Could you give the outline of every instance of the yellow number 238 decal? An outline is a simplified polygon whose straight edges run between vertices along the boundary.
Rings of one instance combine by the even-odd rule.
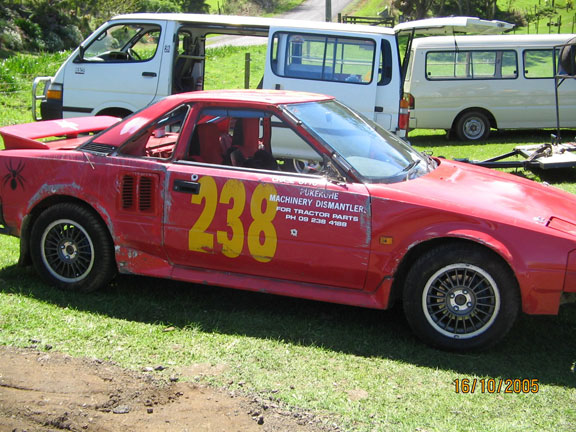
[[[201,214],[189,232],[189,250],[199,252],[208,253],[214,249],[214,237],[216,237],[216,242],[222,246],[222,254],[230,258],[236,258],[242,253],[245,238],[251,256],[257,261],[265,263],[271,261],[275,254],[277,245],[277,235],[273,222],[278,206],[277,202],[270,201],[269,196],[277,194],[274,186],[270,184],[259,184],[253,192],[250,203],[251,222],[246,235],[244,226],[240,218],[244,211],[246,203],[246,191],[243,183],[239,180],[231,179],[225,182],[218,198],[218,188],[214,178],[206,176],[197,180],[200,185],[198,194],[192,196],[191,203],[200,205],[204,204]],[[229,230],[225,231],[216,231],[216,236],[207,231],[212,223],[219,204],[227,206],[226,222]],[[263,211],[263,202],[266,206]]]

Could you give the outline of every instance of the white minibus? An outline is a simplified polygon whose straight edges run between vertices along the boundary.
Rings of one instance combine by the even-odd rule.
[[[573,38],[573,34],[557,34],[553,35],[495,35],[473,36],[439,36],[415,39],[412,44],[404,89],[410,108],[410,128],[446,129],[451,135],[463,140],[481,140],[487,138],[491,129],[524,129],[553,128],[557,127],[556,116],[554,62],[560,55],[558,47]],[[560,127],[576,127],[576,80],[564,80],[558,87],[558,98],[560,118]]]

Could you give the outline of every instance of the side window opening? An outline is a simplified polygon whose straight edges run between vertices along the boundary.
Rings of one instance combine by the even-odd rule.
[[[197,162],[231,166],[272,170],[278,170],[278,163],[272,154],[270,134],[271,130],[270,113],[264,111],[217,108],[207,108],[201,112],[190,142],[186,159]]]
[[[347,37],[328,36],[313,34],[279,32],[274,35],[272,57],[272,69],[275,74],[282,77],[364,84],[368,84],[372,81],[375,53],[375,44],[373,40]]]
[[[157,53],[161,32],[160,27],[156,25],[150,25],[122,24],[111,26],[105,30],[85,48],[82,57],[79,61],[94,62],[142,62],[151,60]]]
[[[278,171],[299,171],[296,166],[297,161],[319,167],[322,159],[312,148],[310,144],[301,137],[286,123],[271,112],[256,110],[244,110],[232,108],[206,108],[200,114],[199,119],[191,138],[185,159],[190,161],[227,166]],[[312,172],[309,168],[306,172]]]
[[[170,159],[177,144],[190,108],[190,105],[182,105],[151,124],[136,135],[121,147],[118,152],[121,155],[125,155],[147,157],[161,159]]]

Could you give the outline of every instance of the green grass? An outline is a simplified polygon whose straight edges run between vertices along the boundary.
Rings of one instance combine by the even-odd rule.
[[[250,83],[249,88],[256,88],[264,74],[264,67],[266,51],[266,45],[256,45],[258,46],[237,47],[227,46],[216,48],[212,48],[207,51],[207,56],[205,76],[205,89],[244,88],[245,60],[246,53],[250,53]]]
[[[290,407],[312,410],[347,431],[572,431],[576,429],[576,375],[573,370],[576,359],[576,304],[562,307],[558,316],[522,316],[502,344],[484,353],[454,354],[433,350],[420,343],[408,329],[401,310],[377,311],[163,280],[125,276],[117,278],[110,288],[91,294],[66,293],[43,284],[31,268],[18,268],[18,239],[0,236],[0,345],[49,349],[78,356],[111,360],[134,370],[162,365],[168,368],[159,374],[177,376],[268,398]],[[547,142],[549,132],[498,132],[485,144],[466,144],[446,140],[443,131],[412,131],[410,138],[415,147],[449,157],[485,158],[507,151],[519,144]],[[1,94],[0,126],[29,120],[29,87],[34,70],[25,67],[36,60],[27,57],[10,62],[5,71],[13,71],[18,92]],[[474,394],[456,393],[455,379],[538,379],[538,394],[483,394],[478,386]],[[226,57],[231,70],[217,69],[226,86],[244,82],[235,75],[244,61],[242,48],[212,55]],[[58,57],[42,56],[41,74],[51,74],[58,65]],[[571,173],[554,184],[575,193],[576,177]],[[209,364],[219,373],[198,375],[196,364]]]
[[[520,33],[544,34],[551,33],[574,33],[576,21],[576,9],[574,9],[574,2],[570,0],[556,0],[547,2],[543,1],[527,0],[498,0],[497,4],[500,10],[504,11],[513,10],[521,11],[529,20],[529,25],[525,27],[516,29],[515,32]],[[541,17],[536,18],[535,16],[538,11]],[[554,25],[560,21],[560,27]]]

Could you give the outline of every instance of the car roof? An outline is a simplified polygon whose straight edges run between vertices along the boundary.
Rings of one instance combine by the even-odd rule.
[[[333,96],[305,92],[270,90],[243,90],[233,89],[231,90],[215,90],[188,92],[169,96],[150,106],[136,113],[124,122],[119,123],[104,132],[94,140],[95,143],[120,142],[157,117],[166,113],[185,103],[207,103],[213,105],[231,104],[232,107],[263,108],[285,104],[328,101],[333,100]]]
[[[295,91],[269,90],[250,90],[228,89],[226,90],[216,90],[198,91],[178,94],[166,97],[166,100],[176,103],[193,102],[199,102],[203,101],[208,102],[229,102],[238,103],[242,102],[266,104],[271,105],[322,101],[334,99],[334,97],[315,93]]]

